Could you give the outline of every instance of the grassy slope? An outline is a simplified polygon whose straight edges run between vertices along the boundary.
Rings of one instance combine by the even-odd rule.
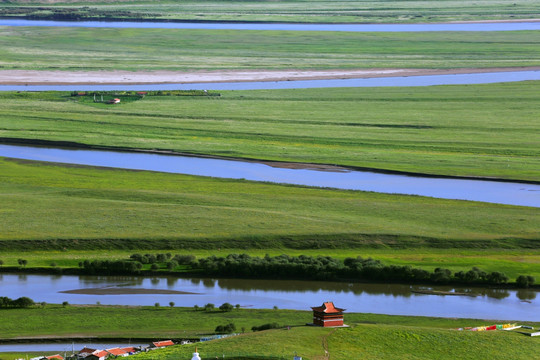
[[[129,239],[134,241],[134,248],[148,240],[170,239],[195,245],[201,240],[210,241],[209,245],[201,244],[202,248],[212,248],[222,243],[227,247],[236,247],[240,244],[255,246],[259,242],[268,245],[274,240],[291,236],[299,241],[305,236],[305,248],[310,246],[310,239],[327,241],[329,246],[340,245],[341,238],[350,246],[381,243],[396,244],[430,244],[429,238],[435,238],[434,246],[459,246],[460,241],[470,241],[478,246],[494,247],[500,239],[500,244],[513,245],[509,238],[536,240],[538,236],[538,210],[533,208],[505,206],[501,205],[349,191],[338,191],[254,183],[158,173],[59,167],[34,163],[27,164],[10,161],[1,161],[0,181],[2,202],[2,232],[0,236],[2,240],[77,239],[82,240],[78,246],[84,248],[84,239]],[[96,242],[96,246],[108,246],[107,242],[103,243]],[[93,248],[90,242],[85,245]]]
[[[94,106],[90,103],[80,103],[64,94],[0,93],[3,109],[0,115],[0,137],[5,137],[73,141],[88,144],[154,149],[166,149],[184,152],[264,159],[335,164],[434,174],[469,176],[481,176],[540,181],[540,151],[537,145],[540,114],[540,101],[536,95],[537,81],[486,85],[385,88],[357,88],[222,92],[219,98],[149,97],[143,100],[116,106]]]
[[[74,28],[62,27],[0,27],[0,65],[4,69],[70,70],[112,70],[119,69],[137,71],[164,70],[239,69],[319,69],[396,68],[457,68],[540,66],[540,49],[537,31],[499,32],[457,32],[389,33],[266,31],[147,29]]]
[[[213,0],[195,1],[152,1],[116,0],[112,1],[102,0],[91,1],[69,0],[19,0],[16,5],[59,6],[89,6],[104,11],[124,10],[160,19],[227,20],[238,21],[283,21],[316,22],[431,22],[468,20],[538,18],[540,14],[537,2],[533,0],[525,0],[511,4],[495,0],[485,0],[480,2],[458,1],[398,1],[394,0],[376,1],[317,1],[311,0],[267,1],[217,1]],[[47,14],[47,11],[37,11],[36,14]]]
[[[370,354],[371,358],[387,358],[401,349],[403,354],[414,358],[415,350],[424,357],[445,359],[448,352],[456,358],[467,358],[467,352],[474,347],[480,354],[491,355],[506,348],[515,347],[514,358],[521,358],[540,346],[537,340],[514,333],[483,333],[459,332],[452,330],[461,327],[490,325],[498,322],[472,319],[452,319],[352,313],[345,313],[346,323],[353,325],[353,329],[341,329],[337,330],[306,327],[302,326],[311,321],[311,312],[286,310],[234,310],[228,313],[195,311],[189,308],[171,308],[104,306],[72,306],[48,305],[44,308],[2,310],[2,320],[0,330],[3,338],[38,336],[80,336],[108,338],[114,337],[135,338],[154,338],[158,339],[192,337],[212,333],[217,325],[233,322],[239,331],[244,327],[248,333],[242,336],[220,341],[196,344],[203,355],[218,354],[251,354],[280,355],[296,351],[309,360],[323,352],[321,340],[325,337],[330,355],[340,359],[355,357],[351,355],[359,351]],[[151,354],[165,360],[183,358],[193,350],[193,346],[182,346]],[[251,327],[272,322],[292,326],[291,331],[283,330],[249,333]],[[539,323],[523,323],[538,327]],[[137,358],[148,358],[144,355]]]

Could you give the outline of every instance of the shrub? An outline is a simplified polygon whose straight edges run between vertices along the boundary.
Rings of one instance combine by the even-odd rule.
[[[226,325],[218,325],[215,330],[216,333],[234,333],[232,332],[236,331],[236,327],[234,323],[230,323]]]
[[[215,306],[215,305],[211,303],[207,303],[204,307],[205,312],[206,311],[210,311],[214,310]]]
[[[265,330],[272,329],[280,328],[281,326],[277,323],[273,322],[275,323],[269,323],[258,326],[254,326],[252,327],[252,331],[261,331]]]
[[[218,308],[222,311],[227,312],[234,310],[234,306],[231,304],[227,302],[223,304]]]

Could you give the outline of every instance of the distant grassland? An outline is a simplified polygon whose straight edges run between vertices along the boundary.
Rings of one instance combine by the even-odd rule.
[[[168,70],[191,71],[195,70],[300,69],[417,68],[480,68],[534,66],[540,66],[540,38],[538,31],[484,32],[413,32],[391,33],[274,31],[157,29],[86,28],[52,27],[0,27],[0,69],[69,70],[124,70],[137,71]]]
[[[467,248],[538,248],[538,209],[532,208],[362,192],[318,189],[159,173],[57,166],[34,162],[1,160],[0,164],[1,244],[3,250],[16,249],[38,250],[67,249],[93,250],[100,249],[140,249],[293,248],[300,249],[311,248],[406,247]]]
[[[533,181],[540,181],[540,100],[537,95],[538,81],[499,84],[387,88],[351,88],[251,91],[223,91],[219,97],[148,96],[138,101],[112,106],[81,101],[67,93],[1,93],[0,138],[40,139],[54,141],[71,141],[89,145],[168,150],[190,153],[270,160],[330,164],[440,175],[487,177]]]
[[[85,18],[148,19],[168,20],[231,21],[268,21],[291,22],[356,22],[385,23],[432,22],[474,20],[506,20],[540,18],[540,10],[537,2],[533,0],[525,0],[517,2],[509,2],[494,0],[486,0],[479,2],[473,2],[460,0],[452,1],[338,1],[291,0],[287,1],[221,1],[211,0],[195,1],[191,0],[185,1],[116,0],[112,1],[102,0],[93,1],[67,0],[19,0],[3,4],[7,11],[3,15],[30,15],[36,18],[54,17],[55,13],[67,13],[72,16]]]

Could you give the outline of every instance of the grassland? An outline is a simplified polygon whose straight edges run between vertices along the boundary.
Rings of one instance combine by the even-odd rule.
[[[191,71],[197,70],[296,69],[354,69],[377,68],[428,68],[432,69],[540,66],[540,38],[537,31],[485,32],[362,33],[354,32],[253,31],[215,30],[78,28],[60,27],[0,27],[0,69],[64,70],[68,71],[113,70],[145,71],[160,70]]]
[[[366,354],[367,358],[380,359],[391,358],[400,349],[401,358],[428,358],[440,359],[459,358],[467,359],[481,356],[492,356],[513,348],[512,358],[522,359],[538,350],[540,345],[537,339],[510,332],[477,332],[455,331],[456,328],[490,325],[498,322],[472,319],[451,319],[352,313],[346,313],[346,323],[353,326],[348,329],[328,329],[305,327],[311,320],[311,312],[283,310],[252,310],[242,309],[224,313],[219,311],[211,312],[198,311],[188,308],[97,306],[72,306],[48,305],[42,308],[3,310],[0,331],[5,339],[17,337],[72,336],[105,338],[155,338],[159,339],[196,337],[206,334],[212,334],[217,325],[233,322],[240,332],[245,328],[246,334],[233,338],[196,344],[202,356],[243,354],[281,356],[297,352],[306,359],[315,359],[323,355],[325,347],[331,356],[339,359],[354,358],[354,354]],[[162,359],[188,358],[194,350],[194,345],[177,347],[146,355],[141,355],[136,358],[144,359],[158,356]],[[272,322],[285,326],[291,326],[291,330],[274,330],[254,333],[250,332],[251,327]],[[471,348],[475,348],[474,357],[469,356]],[[524,323],[536,327],[539,323]]]
[[[330,164],[429,174],[497,178],[531,181],[540,181],[540,155],[538,129],[540,125],[540,101],[536,95],[538,82],[403,88],[350,88],[221,92],[221,97],[193,97],[157,96],[117,106],[97,105],[71,97],[66,93],[0,93],[3,110],[0,116],[0,137],[57,141],[71,141],[83,144],[129,148],[170,150],[177,152],[269,160]]]
[[[270,1],[218,1],[214,0],[196,1],[158,1],[116,0],[112,1],[102,0],[93,1],[47,0],[24,0],[16,2],[4,1],[2,15],[27,16],[34,18],[103,19],[137,19],[219,21],[267,21],[290,22],[347,22],[394,23],[496,20],[507,20],[540,18],[540,10],[535,0],[526,0],[514,3],[494,0],[487,0],[479,2],[458,1],[398,1],[394,0],[376,1],[318,1],[308,0]]]
[[[2,159],[0,163],[1,238],[2,258],[6,266],[15,266],[19,257],[28,260],[28,267],[49,266],[53,263],[61,267],[75,267],[81,260],[123,258],[138,250],[162,250],[175,253],[194,253],[200,256],[244,252],[262,256],[266,253],[317,254],[333,255],[343,258],[349,256],[372,256],[386,263],[419,266],[429,270],[441,266],[454,270],[466,270],[479,265],[484,271],[502,271],[512,278],[522,274],[540,276],[538,244],[538,210],[531,208],[349,191],[326,190],[169,174],[57,166],[43,163],[12,161]]]

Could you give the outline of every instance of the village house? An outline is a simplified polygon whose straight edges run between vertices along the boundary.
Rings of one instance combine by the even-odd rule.
[[[323,302],[322,306],[316,307],[312,307],[313,313],[313,324],[317,326],[328,327],[339,327],[344,326],[343,313],[346,309],[336,308],[332,302]]]
[[[164,340],[166,341],[153,342],[150,347],[152,349],[162,348],[165,347],[174,345],[174,342],[171,340]]]

